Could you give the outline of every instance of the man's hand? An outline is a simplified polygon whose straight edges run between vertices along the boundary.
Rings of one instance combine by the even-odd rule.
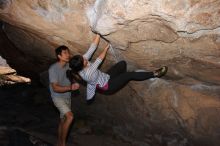
[[[79,89],[80,85],[77,83],[75,83],[71,85],[71,90],[75,90]]]

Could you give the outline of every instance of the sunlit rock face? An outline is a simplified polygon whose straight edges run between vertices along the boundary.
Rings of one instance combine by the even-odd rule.
[[[0,88],[4,86],[9,85],[20,83],[30,83],[30,79],[28,78],[23,77],[16,74],[16,70],[12,69],[7,63],[5,59],[0,56]]]
[[[86,112],[97,119],[104,119],[105,123],[111,125],[116,133],[126,140],[133,142],[137,140],[147,143],[148,139],[153,139],[148,135],[152,134],[154,138],[160,139],[162,144],[165,140],[170,145],[186,144],[190,142],[189,137],[198,145],[219,145],[220,129],[219,119],[220,93],[220,1],[216,0],[172,0],[96,0],[59,0],[55,1],[51,0],[36,0],[32,1],[26,0],[4,0],[0,2],[0,18],[4,21],[1,28],[2,36],[1,38],[6,37],[17,48],[15,52],[19,52],[17,56],[22,59],[18,60],[12,56],[7,47],[0,48],[1,52],[5,54],[5,58],[15,64],[19,67],[18,63],[23,60],[29,60],[25,63],[23,61],[21,65],[36,66],[35,68],[26,68],[30,71],[39,72],[46,70],[52,60],[55,59],[54,50],[59,45],[67,45],[71,50],[73,54],[85,52],[94,35],[91,31],[99,33],[112,44],[113,48],[109,52],[107,59],[103,65],[105,71],[112,63],[123,59],[127,61],[130,70],[137,68],[142,68],[146,70],[152,70],[166,64],[169,68],[167,76],[162,79],[157,79],[140,82],[132,82],[117,94],[113,96],[102,96],[98,94],[96,102],[92,108],[84,108],[80,109]]]

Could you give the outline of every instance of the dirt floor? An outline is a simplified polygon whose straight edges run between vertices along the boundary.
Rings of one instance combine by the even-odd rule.
[[[59,115],[52,103],[49,97],[49,92],[44,88],[37,88],[31,86],[23,85],[1,88],[0,91],[0,145],[3,146],[51,146],[56,144],[57,128],[59,119]],[[86,124],[87,123],[86,118],[76,116],[75,122],[71,128],[70,133],[68,137],[68,146],[130,146],[130,144],[120,139],[111,132],[111,130],[92,127]]]

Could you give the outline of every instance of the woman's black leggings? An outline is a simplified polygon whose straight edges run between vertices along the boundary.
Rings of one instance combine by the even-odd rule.
[[[125,61],[120,61],[112,67],[106,73],[110,75],[110,79],[108,83],[109,85],[109,86],[108,90],[104,91],[101,92],[104,94],[112,94],[116,92],[125,86],[128,82],[132,80],[137,81],[142,81],[151,78],[155,77],[154,76],[153,72],[127,72],[127,65]]]

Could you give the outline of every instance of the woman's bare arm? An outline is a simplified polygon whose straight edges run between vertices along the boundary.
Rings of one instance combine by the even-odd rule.
[[[94,44],[98,45],[100,41],[100,35],[98,34],[96,34],[96,36],[93,42]]]
[[[97,47],[100,41],[100,36],[98,33],[95,38],[87,51],[83,56],[85,59],[89,60],[92,56],[96,50]]]
[[[109,48],[109,44],[107,44],[103,51],[101,53],[98,58],[100,58],[102,61],[104,59],[106,55]]]

